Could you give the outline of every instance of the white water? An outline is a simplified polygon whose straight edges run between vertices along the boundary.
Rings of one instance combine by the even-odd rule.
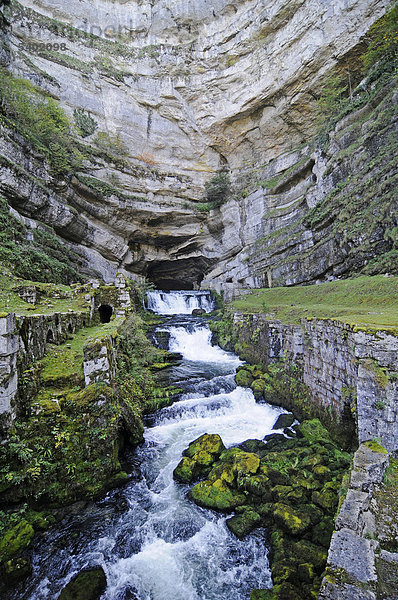
[[[182,314],[192,314],[193,309],[201,309],[207,312],[211,312],[215,304],[207,292],[199,291],[176,291],[170,292],[152,291],[147,293],[147,308],[159,314],[167,315]]]
[[[256,404],[251,390],[233,387],[232,378],[240,359],[211,344],[211,334],[206,324],[192,317],[174,318],[161,327],[170,330],[170,349],[180,352],[185,359],[175,371],[187,378],[187,392],[179,401],[157,413],[153,425],[145,430],[145,445],[136,451],[142,474],[141,479],[131,481],[120,493],[117,502],[125,505],[124,512],[114,506],[119,495],[113,493],[93,510],[73,518],[57,530],[49,532],[46,541],[36,545],[35,574],[29,584],[15,595],[7,595],[7,600],[53,600],[73,575],[86,566],[102,565],[106,573],[108,586],[102,600],[247,600],[251,589],[272,586],[263,530],[258,530],[240,542],[226,527],[224,515],[200,508],[186,498],[189,487],[175,482],[172,473],[189,443],[204,433],[219,433],[227,447],[251,438],[261,438],[270,432],[281,410],[265,404]],[[174,312],[180,305],[180,299],[170,299],[164,304]],[[197,375],[203,372],[212,373],[206,378]]]

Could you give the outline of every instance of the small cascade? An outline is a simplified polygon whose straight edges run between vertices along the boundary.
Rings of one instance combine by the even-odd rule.
[[[198,309],[207,312],[211,312],[214,308],[214,302],[209,291],[181,291],[164,292],[162,291],[153,291],[147,292],[147,299],[146,308],[158,314],[169,315],[181,314],[184,315],[191,315],[193,310]]]

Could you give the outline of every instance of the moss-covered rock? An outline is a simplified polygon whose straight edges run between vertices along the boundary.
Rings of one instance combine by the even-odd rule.
[[[239,445],[239,448],[247,452],[259,454],[260,458],[268,451],[267,446],[263,441],[254,439],[249,439]]]
[[[173,472],[174,479],[182,483],[190,483],[200,478],[207,477],[211,470],[213,465],[220,455],[226,449],[219,435],[215,434],[204,434],[197,439],[193,441],[184,452],[184,456]]]
[[[299,565],[298,565],[297,569],[297,573],[300,580],[304,582],[309,583],[314,579],[315,575],[315,573],[314,566],[307,562]]]
[[[100,567],[96,567],[79,572],[64,588],[59,596],[57,600],[99,600],[106,589],[107,582],[104,570]]]
[[[226,523],[229,529],[240,539],[241,539],[251,532],[251,531],[261,523],[261,516],[255,511],[249,509],[240,514],[227,519]]]
[[[266,382],[262,379],[257,379],[252,382],[251,386],[250,386],[256,399],[259,399],[263,397],[265,388],[266,388]]]
[[[336,508],[338,503],[338,496],[336,492],[332,489],[324,488],[320,491],[314,491],[312,494],[312,501],[323,509],[330,514],[334,514]]]
[[[273,498],[271,489],[272,485],[270,479],[266,476],[262,474],[248,477],[239,478],[237,481],[238,488],[246,491],[251,495],[259,499],[263,503],[271,502]]]
[[[196,503],[204,507],[227,511],[235,510],[236,514],[228,520],[227,527],[241,539],[256,526],[266,526],[271,533],[271,543],[273,552],[272,573],[274,588],[270,590],[258,590],[254,592],[273,600],[316,597],[327,556],[326,552],[333,528],[333,518],[337,505],[338,492],[344,469],[349,465],[350,456],[337,448],[319,421],[315,420],[301,423],[301,433],[291,441],[278,434],[265,437],[269,439],[265,448],[255,440],[247,440],[237,447],[224,450],[212,467],[207,479],[193,487],[189,495]]]
[[[331,517],[324,517],[320,522],[313,527],[312,532],[312,541],[323,546],[325,548],[329,548],[331,538],[333,533],[334,527],[334,519]]]
[[[25,579],[31,575],[33,570],[32,565],[30,561],[24,558],[13,558],[3,564],[1,568],[1,573],[2,577],[6,583],[10,585],[14,585],[19,582]]]
[[[244,369],[239,369],[236,374],[235,379],[237,386],[246,387],[250,387],[253,381],[253,377],[251,373],[248,370]]]
[[[250,596],[250,600],[276,600],[272,590],[262,589],[253,589],[251,592]]]
[[[14,556],[18,554],[28,547],[34,535],[34,530],[31,524],[26,519],[22,519],[16,526],[6,532],[0,541],[0,563],[7,561]]]
[[[195,468],[196,464],[194,459],[187,457],[183,457],[173,472],[173,478],[182,483],[189,483],[195,480]]]
[[[297,434],[302,437],[306,439],[311,445],[318,442],[322,444],[328,442],[334,445],[332,441],[329,433],[319,420],[320,419],[314,419],[310,420],[304,421],[297,427]]]
[[[290,549],[292,557],[296,560],[298,564],[302,563],[304,558],[308,562],[313,565],[318,572],[323,570],[326,561],[327,555],[327,550],[307,540],[301,540],[291,545]]]
[[[234,473],[238,476],[253,474],[257,473],[260,465],[260,458],[256,454],[240,451],[234,458],[233,465],[233,469]]]
[[[237,491],[232,489],[221,479],[213,481],[206,480],[195,485],[190,491],[189,496],[200,506],[201,506],[218,510],[228,511],[232,510],[238,506],[245,504],[246,500],[245,495]]]
[[[311,523],[309,515],[286,504],[279,502],[274,505],[273,513],[276,522],[282,529],[291,535],[295,536],[304,533],[309,527]]]

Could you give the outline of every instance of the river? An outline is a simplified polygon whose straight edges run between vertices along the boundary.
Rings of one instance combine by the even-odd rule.
[[[55,600],[66,583],[83,567],[102,565],[108,581],[103,600],[247,600],[251,589],[272,586],[264,530],[259,529],[240,542],[226,527],[224,515],[198,507],[186,498],[189,487],[175,482],[172,473],[189,443],[204,433],[219,433],[226,446],[236,445],[249,438],[261,439],[269,433],[282,410],[263,403],[256,403],[250,390],[235,386],[234,373],[240,361],[237,356],[211,344],[211,333],[203,317],[191,315],[193,309],[212,310],[211,296],[204,292],[149,292],[148,308],[168,317],[152,334],[168,341],[169,349],[183,355],[182,362],[168,369],[167,380],[183,388],[184,392],[174,404],[151,415],[146,421],[145,442],[128,457],[132,473],[130,481],[119,489],[111,491],[100,502],[79,504],[68,511],[62,521],[39,537],[33,548],[34,574],[24,585],[9,596],[9,600]]]

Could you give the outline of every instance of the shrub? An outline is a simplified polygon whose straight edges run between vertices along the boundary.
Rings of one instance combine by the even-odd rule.
[[[213,207],[217,207],[222,205],[226,200],[230,191],[231,186],[229,176],[229,174],[223,171],[218,173],[211,178],[205,185],[207,201],[213,203]]]
[[[90,136],[94,133],[98,126],[97,122],[93,118],[90,114],[83,109],[78,108],[73,111],[74,118],[78,131],[83,138]]]

